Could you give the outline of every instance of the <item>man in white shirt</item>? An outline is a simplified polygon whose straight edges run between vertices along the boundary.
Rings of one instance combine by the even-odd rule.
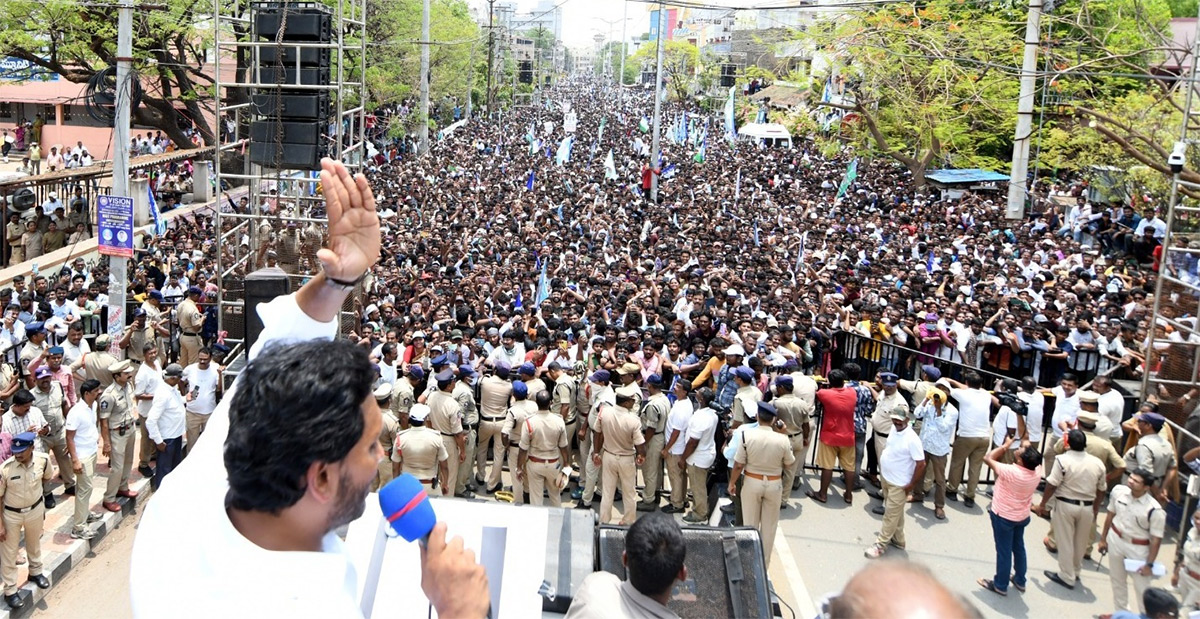
[[[1112,387],[1112,380],[1109,376],[1099,375],[1092,381],[1092,391],[1099,395],[1099,401],[1098,414],[1111,422],[1113,427],[1109,437],[1120,453],[1121,448],[1121,441],[1123,434],[1121,426],[1125,405],[1124,397]]]
[[[670,485],[670,503],[662,509],[666,513],[679,513],[684,512],[687,494],[686,465],[682,457],[687,443],[687,432],[689,423],[694,411],[693,403],[688,396],[691,390],[690,381],[678,380],[673,389],[676,399],[670,410],[667,421],[665,443],[663,456]]]
[[[182,458],[183,450],[183,436],[185,424],[185,412],[183,399],[178,389],[184,370],[177,364],[169,364],[163,372],[162,378],[157,387],[149,413],[145,420],[145,425],[150,439],[158,451],[158,457],[152,481],[153,488],[157,490],[165,476],[173,470]]]
[[[904,512],[907,505],[907,496],[918,483],[922,483],[926,466],[924,451],[921,439],[910,427],[907,410],[893,409],[889,416],[893,427],[887,438],[885,447],[879,457],[880,472],[884,502],[884,514],[880,532],[874,544],[865,551],[865,557],[874,559],[883,556],[889,544],[903,550],[906,546],[904,527]],[[966,379],[972,380],[969,374]]]
[[[99,381],[92,379],[83,382],[80,388],[80,398],[68,413],[65,422],[67,444],[76,481],[71,537],[77,539],[93,539],[95,532],[87,528],[87,524],[100,519],[99,515],[92,514],[90,510],[96,461],[99,448],[99,434],[97,426],[96,403],[102,390]]]
[[[145,477],[152,477],[154,473],[150,465],[151,456],[156,452],[155,443],[151,441],[147,431],[146,422],[151,409],[154,397],[161,382],[161,366],[158,356],[157,344],[148,341],[143,344],[143,361],[134,377],[134,397],[140,422],[141,446],[139,450],[138,471]]]
[[[364,177],[352,178],[342,164],[325,159],[321,176],[327,202],[329,247],[320,251],[321,270],[296,293],[257,307],[266,329],[249,353],[250,364],[213,415],[205,442],[197,445],[145,509],[131,556],[130,583],[133,617],[209,617],[235,608],[244,615],[361,617],[356,570],[334,530],[360,515],[382,451],[377,440],[383,423],[370,388],[372,377],[366,352],[343,340],[331,342],[342,305],[353,286],[380,256],[380,234],[375,202]],[[456,539],[447,545],[445,525],[436,525],[422,554],[422,589],[438,613],[446,617],[484,617],[489,604],[486,574]],[[340,384],[316,380],[314,359],[327,360]],[[180,605],[177,592],[180,581],[206,592]],[[246,570],[273,575],[247,587]],[[316,395],[334,405],[322,410],[309,395]],[[331,423],[307,423],[324,414]],[[169,547],[171,561],[161,559]]]
[[[218,394],[221,390],[222,367],[211,365],[211,351],[207,348],[201,348],[197,356],[197,362],[184,368],[182,376],[187,390],[186,405],[187,414],[186,433],[187,446],[190,451],[205,429],[211,414],[216,409]]]
[[[688,420],[685,449],[681,457],[687,464],[688,483],[692,490],[693,503],[691,512],[682,519],[691,524],[706,523],[709,517],[709,505],[707,487],[708,474],[715,461],[716,456],[715,435],[718,424],[717,413],[709,406],[715,396],[710,388],[705,387],[695,391],[698,407]]]
[[[956,501],[958,488],[966,468],[967,484],[963,497],[963,505],[968,508],[974,508],[974,499],[981,471],[983,456],[989,451],[991,434],[990,414],[995,398],[982,388],[982,377],[976,372],[970,371],[965,374],[966,385],[947,378],[954,388],[950,394],[958,403],[959,418],[957,432],[953,447],[947,485],[947,497]]]
[[[1080,410],[1078,388],[1078,381],[1075,375],[1071,373],[1064,373],[1059,384],[1051,390],[1056,400],[1050,428],[1054,435],[1052,444],[1056,444],[1063,438],[1064,434],[1074,423]],[[1047,449],[1044,455],[1043,471],[1053,471],[1053,462],[1056,455],[1053,449]]]

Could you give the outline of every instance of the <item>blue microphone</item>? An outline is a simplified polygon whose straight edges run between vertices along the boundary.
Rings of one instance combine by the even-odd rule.
[[[419,540],[424,544],[437,520],[425,489],[417,478],[407,473],[403,473],[377,491],[381,509],[391,531],[410,542]]]

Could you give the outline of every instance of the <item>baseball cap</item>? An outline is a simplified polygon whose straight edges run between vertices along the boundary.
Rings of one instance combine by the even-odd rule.
[[[391,397],[393,389],[391,384],[385,382],[376,387],[373,392],[374,396],[377,401],[383,401]]]
[[[183,370],[182,366],[178,364],[172,363],[167,366],[164,370],[164,376],[170,376],[177,377],[182,376]]]
[[[777,415],[776,407],[768,402],[761,402],[760,400],[757,404],[758,415],[762,415],[771,416],[773,417]]]
[[[532,376],[536,374],[536,369],[533,363],[525,362],[519,366],[518,372],[519,374]]]
[[[463,332],[459,329],[453,329],[450,334],[450,339],[454,340],[455,339],[463,339]]]
[[[12,453],[17,454],[25,451],[32,447],[36,439],[36,434],[32,432],[22,432],[13,437],[12,448]]]
[[[528,395],[528,386],[522,381],[515,381],[512,385],[512,391],[515,396],[524,397]]]
[[[605,383],[611,381],[611,376],[608,370],[601,369],[594,372],[589,378],[590,381],[596,383]]]
[[[53,376],[53,371],[46,367],[39,367],[35,373],[35,378],[39,380],[43,378],[49,377]]]
[[[791,376],[783,375],[785,376],[780,376],[775,379],[775,385],[778,387],[789,388],[789,389],[794,387],[794,382]]]
[[[409,412],[409,421],[424,422],[431,411],[430,407],[425,404],[418,403],[413,404]]]
[[[418,365],[413,365],[409,367],[408,372],[409,376],[416,380],[420,381],[425,377],[425,373],[422,367]]]
[[[652,385],[660,386],[664,383],[661,375],[657,374],[653,374],[646,378],[646,383]]]
[[[924,373],[928,376],[930,380],[935,382],[941,378],[941,372],[939,368],[931,364],[926,364],[921,366]]]
[[[741,379],[745,381],[754,381],[754,372],[749,368],[744,366],[740,366],[735,368],[733,372],[736,377]]]
[[[724,355],[732,355],[745,356],[745,350],[741,345],[737,344],[733,344],[726,348],[723,352]]]
[[[459,374],[460,378],[471,377],[476,375],[475,370],[469,365],[461,365],[458,369]]]

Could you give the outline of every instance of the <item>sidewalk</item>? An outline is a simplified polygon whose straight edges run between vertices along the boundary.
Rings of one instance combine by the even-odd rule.
[[[103,514],[103,518],[92,525],[97,534],[92,540],[80,540],[69,537],[74,510],[74,497],[62,495],[63,485],[56,481],[53,491],[58,504],[46,514],[42,539],[43,573],[51,580],[51,589],[43,590],[28,581],[28,564],[19,565],[18,582],[22,584],[19,593],[25,604],[19,609],[11,609],[0,603],[0,619],[24,617],[30,614],[38,601],[45,597],[69,571],[89,554],[93,545],[98,543],[111,532],[150,495],[150,480],[141,476],[136,470],[131,471],[129,487],[139,494],[135,499],[117,498],[122,507],[122,512],[110,512],[101,507],[109,466],[97,464],[91,506],[92,512]]]

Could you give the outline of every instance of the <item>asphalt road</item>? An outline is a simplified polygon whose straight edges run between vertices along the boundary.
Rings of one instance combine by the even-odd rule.
[[[82,617],[100,617],[123,618],[132,616],[129,594],[129,565],[132,548],[143,507],[122,521],[118,528],[108,535],[95,547],[82,564],[74,567],[60,582],[56,582],[46,597],[39,602],[30,616],[49,619],[74,619]]]

